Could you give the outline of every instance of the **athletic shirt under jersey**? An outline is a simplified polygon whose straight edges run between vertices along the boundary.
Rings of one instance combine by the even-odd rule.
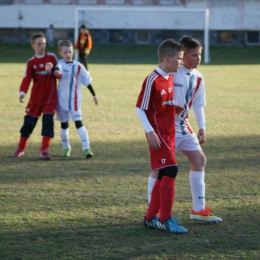
[[[176,135],[183,135],[190,131],[190,126],[188,122],[188,111],[192,108],[204,107],[206,105],[205,92],[205,86],[203,77],[201,73],[195,69],[191,71],[187,70],[183,65],[178,72],[172,73],[174,77],[174,84],[175,104],[185,108],[185,111],[179,116],[175,113],[175,127]]]
[[[92,82],[92,78],[90,77],[89,73],[82,64],[74,60],[68,64],[64,60],[60,60],[57,65],[62,74],[62,76],[59,81],[58,88],[58,108],[67,111],[77,111],[81,109],[82,91],[81,84],[85,85],[86,87]]]
[[[58,61],[55,54],[46,52],[45,54],[39,57],[35,56],[28,60],[25,73],[20,88],[20,92],[27,93],[30,85],[31,80],[33,79],[33,84],[30,99],[30,103],[38,105],[43,105],[52,103],[56,105],[57,103],[57,88],[56,79],[54,75],[52,70],[48,72],[45,68],[46,63],[51,62],[55,66]]]
[[[162,142],[163,140],[167,147],[170,144],[172,147],[168,147],[170,149],[174,149],[174,143],[175,132],[174,121],[173,121],[175,110],[174,103],[173,82],[173,78],[171,74],[168,75],[168,80],[159,73],[160,69],[158,67],[144,80],[141,91],[138,98],[136,106],[144,110],[149,121],[154,130]]]

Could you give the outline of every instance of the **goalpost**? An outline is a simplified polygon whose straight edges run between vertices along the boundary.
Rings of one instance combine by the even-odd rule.
[[[74,38],[77,41],[80,25],[85,24],[90,29],[116,29],[157,30],[204,30],[204,62],[209,64],[209,9],[199,9],[177,8],[156,6],[146,7],[117,7],[92,6],[81,8],[82,7],[75,8],[75,15]],[[77,53],[75,53],[75,59],[77,59]]]

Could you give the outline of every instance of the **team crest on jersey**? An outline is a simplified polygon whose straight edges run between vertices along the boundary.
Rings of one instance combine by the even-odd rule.
[[[45,66],[42,64],[40,64],[40,68],[43,68]]]
[[[167,159],[160,159],[159,162],[161,164],[165,164],[166,160]]]
[[[26,108],[26,112],[29,112],[31,110],[28,108]]]
[[[168,90],[169,93],[173,92],[172,91],[172,87],[169,87]]]
[[[35,69],[37,69],[37,66],[35,65],[32,67]]]
[[[167,94],[166,93],[166,91],[164,89],[161,91],[161,95]]]

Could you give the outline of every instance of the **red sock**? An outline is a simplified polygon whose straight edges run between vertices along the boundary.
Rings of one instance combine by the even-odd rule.
[[[43,150],[48,151],[48,149],[50,145],[51,137],[43,136],[42,139],[42,145],[40,150],[42,151]]]
[[[20,140],[18,146],[20,148],[24,151],[26,148],[27,147],[28,137],[22,137],[21,135]]]
[[[169,176],[164,176],[162,179],[160,187],[160,221],[163,221],[167,219],[172,217],[172,211],[174,199],[175,190],[174,188],[175,178],[167,177]]]
[[[158,215],[160,206],[160,193],[159,193],[161,181],[159,180],[158,179],[155,183],[155,184],[152,191],[150,204],[149,205],[148,210],[146,214],[146,219],[151,219],[153,217]]]

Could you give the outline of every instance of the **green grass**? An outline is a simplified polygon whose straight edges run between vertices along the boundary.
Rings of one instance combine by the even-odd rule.
[[[72,149],[71,157],[62,159],[59,135],[59,123],[55,124],[55,137],[52,142],[50,152],[53,157],[52,161],[40,161],[38,157],[41,139],[40,135],[41,125],[40,120],[31,137],[24,157],[13,159],[12,155],[19,139],[19,130],[22,124],[26,102],[22,105],[18,100],[18,90],[24,71],[25,63],[32,53],[29,47],[0,45],[1,50],[0,55],[0,106],[1,110],[0,125],[1,132],[0,139],[0,260],[42,260],[109,259],[132,260],[249,259],[259,259],[260,243],[259,217],[260,213],[260,179],[259,175],[260,161],[260,118],[259,95],[260,86],[258,78],[260,66],[254,63],[259,52],[258,48],[242,50],[224,49],[211,50],[212,57],[218,57],[217,51],[227,54],[210,65],[201,65],[200,69],[206,80],[207,105],[206,109],[207,127],[207,143],[202,147],[207,157],[206,180],[206,203],[214,208],[216,214],[224,219],[222,223],[212,225],[190,221],[191,198],[188,178],[189,168],[187,161],[182,155],[178,154],[179,170],[176,185],[176,199],[173,213],[188,230],[187,234],[177,235],[144,227],[142,222],[147,206],[146,192],[147,178],[150,171],[147,146],[142,128],[134,109],[143,79],[153,70],[156,64],[156,58],[149,58],[157,48],[149,47],[135,46],[136,52],[132,53],[133,46],[116,48],[111,46],[99,46],[91,52],[92,60],[89,65],[93,79],[93,86],[99,98],[100,104],[95,106],[88,90],[83,89],[83,122],[88,130],[92,148],[95,155],[91,160],[84,160],[78,135],[73,124],[69,124]],[[113,52],[116,60],[124,57],[125,63],[107,63],[113,57]],[[192,112],[190,121],[197,131]]]

